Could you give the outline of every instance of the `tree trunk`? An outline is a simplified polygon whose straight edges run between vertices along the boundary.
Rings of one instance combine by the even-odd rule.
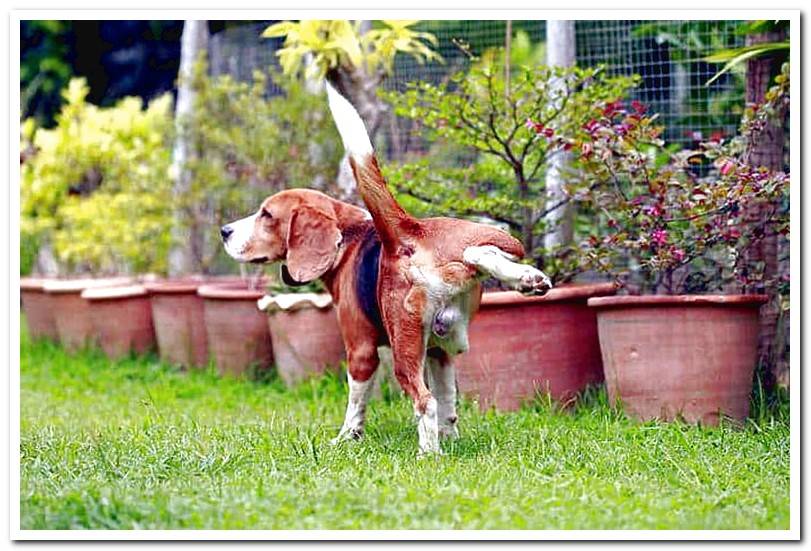
[[[569,67],[575,65],[575,26],[574,21],[566,20],[548,20],[547,25],[547,63],[550,67],[554,66]],[[572,244],[573,239],[573,210],[568,203],[560,207],[549,211],[545,218],[547,229],[544,238],[544,247],[549,250]],[[546,209],[551,209],[554,205],[559,204],[566,199],[565,184],[565,174],[571,158],[568,153],[560,152],[552,157],[547,165],[546,182]],[[561,90],[561,83],[552,82],[552,90]]]
[[[787,342],[777,334],[780,314],[780,304],[779,297],[775,292],[761,311],[761,326],[759,338],[759,364],[762,368],[761,376],[767,389],[773,387],[783,359],[783,351],[777,349],[776,343]],[[785,141],[784,128],[780,122],[774,121],[768,123],[764,131],[758,135],[750,146],[748,162],[755,167],[764,166],[772,170],[783,170],[783,157]],[[758,104],[763,102],[765,94],[779,69],[779,59],[772,55],[764,55],[753,58],[747,62],[746,81],[746,104]],[[759,241],[747,255],[745,266],[752,266],[762,263],[764,271],[763,275],[765,280],[776,278],[779,272],[778,245],[778,236],[769,234]],[[783,32],[771,32],[748,36],[747,44],[778,41],[784,38]],[[746,217],[750,223],[755,224],[766,216],[762,209],[752,208]],[[752,290],[761,293],[765,290],[761,286]]]
[[[328,71],[327,77],[339,92],[350,100],[363,120],[372,143],[381,125],[386,108],[385,104],[377,97],[377,89],[383,79],[383,73],[369,74],[366,67],[350,67],[342,66]],[[336,181],[339,191],[342,195],[340,199],[357,202],[361,200],[356,193],[356,185],[346,153],[340,163]],[[360,36],[371,30],[371,21],[363,20],[360,26]]]
[[[192,176],[186,165],[194,155],[192,129],[184,127],[183,120],[191,114],[196,93],[190,81],[195,63],[201,54],[207,50],[208,38],[207,21],[187,20],[184,25],[181,41],[181,54],[177,100],[175,112],[176,137],[173,150],[172,169],[175,179],[173,192],[175,203],[174,221],[172,235],[172,245],[169,255],[169,273],[173,276],[201,271],[201,254],[203,247],[203,233],[193,219],[189,221],[189,213],[184,209],[185,199],[190,188]]]

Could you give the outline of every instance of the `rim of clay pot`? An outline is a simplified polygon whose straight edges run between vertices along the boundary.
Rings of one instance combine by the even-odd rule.
[[[133,283],[133,278],[129,277],[115,277],[111,278],[103,278],[97,279],[89,278],[49,281],[44,284],[43,289],[46,293],[57,294],[80,293],[86,289],[95,288],[129,285]]]
[[[605,295],[613,295],[618,290],[618,284],[610,283],[582,284],[565,284],[554,288],[542,296],[526,296],[516,291],[504,291],[483,293],[480,305],[481,307],[511,305],[520,305],[536,303],[547,303],[587,299],[591,297]]]
[[[25,277],[20,279],[20,289],[26,291],[33,291],[44,292],[44,285],[49,282],[56,281],[58,280],[56,278],[40,277]]]
[[[156,280],[142,283],[150,294],[196,294],[199,288],[204,285],[233,283],[240,284],[243,280],[238,276],[216,276],[197,274],[183,276]]]
[[[257,307],[261,310],[270,313],[281,311],[285,311],[289,312],[307,308],[324,309],[332,307],[332,296],[328,293],[285,293],[273,295],[265,295],[257,301]]]
[[[248,289],[248,282],[217,283],[201,285],[197,290],[198,295],[204,298],[223,300],[257,300],[264,296],[266,283],[265,281],[259,281],[257,289]]]
[[[144,288],[151,294],[196,294],[199,287],[207,283],[204,279],[188,278],[177,278],[179,279],[166,280],[151,282],[147,282],[143,284]]]
[[[730,305],[758,307],[768,301],[768,296],[764,295],[646,295],[636,296],[625,295],[594,298],[588,300],[588,306],[595,308],[610,308],[655,306],[659,307],[666,306],[717,305]]]
[[[142,285],[128,285],[124,286],[107,287],[89,288],[82,292],[81,297],[88,300],[123,299],[146,296],[148,294],[146,288]]]

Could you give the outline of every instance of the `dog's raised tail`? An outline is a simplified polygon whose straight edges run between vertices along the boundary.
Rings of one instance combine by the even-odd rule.
[[[401,208],[389,190],[378,164],[365,126],[357,111],[350,102],[327,82],[326,86],[329,105],[338,130],[347,152],[360,195],[370,212],[379,235],[385,248],[393,250],[399,245],[402,237],[418,229],[418,222]]]

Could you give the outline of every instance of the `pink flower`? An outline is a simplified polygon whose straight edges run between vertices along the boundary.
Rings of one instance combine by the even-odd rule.
[[[593,135],[595,132],[600,126],[600,125],[595,119],[591,119],[581,127],[589,133]]]
[[[658,205],[654,205],[649,207],[646,209],[648,215],[652,217],[658,217],[662,215],[662,211],[660,207]]]
[[[625,123],[621,123],[614,126],[615,131],[621,136],[626,136],[630,129],[631,128],[629,124]]]
[[[735,166],[734,162],[730,159],[723,159],[719,164],[719,170],[721,174],[726,176],[733,170]]]
[[[667,242],[668,235],[667,231],[663,229],[657,228],[651,232],[651,238],[652,242],[658,246],[664,246]]]
[[[679,249],[678,248],[672,251],[673,256],[676,261],[681,262],[685,259],[686,255],[684,251],[685,250]]]

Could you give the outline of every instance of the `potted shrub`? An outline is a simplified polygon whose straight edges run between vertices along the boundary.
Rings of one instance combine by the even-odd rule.
[[[537,51],[527,46],[513,56],[508,84],[501,50],[486,53],[481,60],[475,60],[471,70],[460,72],[444,84],[414,83],[405,93],[389,92],[385,95],[398,115],[411,119],[436,143],[425,158],[389,168],[386,174],[405,206],[422,216],[459,216],[500,225],[522,241],[528,260],[546,272],[556,285],[570,284],[541,298],[527,298],[515,293],[483,293],[481,309],[470,325],[470,351],[458,359],[457,379],[460,390],[477,396],[482,407],[493,405],[502,410],[514,409],[538,392],[549,392],[556,399],[566,402],[587,385],[603,379],[595,315],[585,305],[589,297],[615,293],[614,284],[576,286],[572,281],[583,267],[569,232],[590,225],[589,212],[573,223],[571,207],[578,195],[550,189],[550,165],[570,155],[571,142],[580,126],[600,113],[601,105],[627,92],[634,85],[634,78],[609,76],[599,68],[550,68],[537,64]],[[585,182],[576,191],[588,189]]]
[[[526,297],[515,291],[483,293],[480,308],[469,327],[470,350],[456,359],[458,388],[460,392],[476,397],[482,410],[493,406],[502,411],[518,409],[524,401],[531,400],[538,394],[547,394],[560,403],[567,403],[588,385],[602,383],[603,375],[595,312],[586,305],[589,297],[615,294],[616,286],[611,283],[586,285],[566,285],[552,289],[542,297]]]
[[[788,175],[749,164],[748,148],[758,139],[762,119],[788,105],[788,76],[786,72],[763,106],[746,111],[740,136],[727,142],[713,141],[703,143],[700,150],[667,154],[659,137],[661,131],[639,102],[627,107],[616,101],[605,106],[602,115],[584,125],[573,146],[581,153],[578,162],[595,187],[587,202],[600,221],[603,228],[581,244],[588,266],[619,277],[629,289],[651,294],[590,299],[588,304],[596,310],[609,399],[614,403],[621,401],[628,414],[641,419],[682,419],[715,425],[722,416],[740,420],[748,415],[753,374],[757,361],[759,307],[771,296],[789,292],[787,278],[771,277],[753,253],[769,238],[788,231]]]
[[[112,107],[98,107],[87,102],[88,87],[84,78],[72,79],[62,94],[64,101],[53,128],[38,127],[33,120],[25,121],[24,137],[31,152],[21,165],[20,205],[21,243],[27,256],[39,255],[40,259],[56,263],[59,273],[129,274],[166,271],[171,225],[171,179],[166,177],[171,162],[172,99],[170,93],[156,98],[145,106],[140,98],[123,98]]]
[[[209,352],[220,374],[239,376],[271,368],[273,361],[272,346],[266,316],[257,306],[257,301],[264,296],[264,282],[251,279],[238,282],[214,283],[199,286],[197,293],[203,300],[203,311]]]
[[[20,284],[21,302],[29,334],[32,339],[46,339],[54,341],[58,340],[58,335],[49,294],[46,294],[44,290],[45,283],[53,279],[48,278],[26,277],[21,279]]]
[[[131,284],[132,279],[127,277],[118,278],[86,279],[78,279],[58,280],[46,282],[43,287],[49,298],[60,343],[67,351],[74,352],[84,347],[96,345],[98,341],[90,316],[90,304],[80,296],[84,290],[97,287],[106,287]]]
[[[152,321],[152,315],[148,291],[141,285],[120,285],[120,286],[88,288],[81,292],[81,297],[88,302],[91,326],[102,350],[111,359],[119,359],[134,353],[142,354],[154,349],[155,339]]]
[[[269,288],[270,293],[258,301],[258,308],[266,312],[270,332],[276,369],[281,378],[288,386],[292,386],[308,377],[323,374],[327,369],[338,370],[345,357],[345,348],[330,294],[325,292],[319,281],[302,286],[294,287],[283,285],[273,285]]]

